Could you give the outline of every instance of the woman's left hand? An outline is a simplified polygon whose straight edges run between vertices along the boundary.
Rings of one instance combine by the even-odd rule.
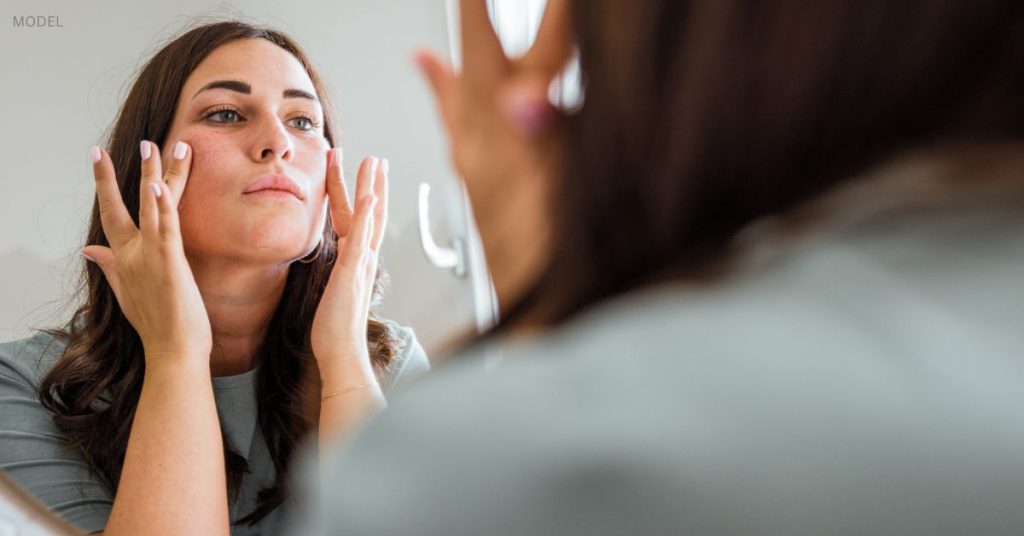
[[[380,389],[371,363],[367,341],[367,323],[378,265],[378,253],[383,239],[386,221],[388,193],[387,181],[388,161],[367,156],[358,169],[354,209],[349,200],[343,180],[341,151],[335,147],[329,151],[326,182],[332,225],[339,238],[337,258],[318,306],[311,328],[311,345],[319,367],[323,394],[359,391],[380,399]]]

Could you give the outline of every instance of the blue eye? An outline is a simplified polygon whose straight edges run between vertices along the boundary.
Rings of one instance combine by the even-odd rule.
[[[296,128],[301,131],[311,131],[319,127],[320,123],[313,120],[313,118],[306,116],[299,116],[289,120],[293,125]]]
[[[312,122],[309,118],[303,117],[292,118],[291,121],[295,122],[295,127],[301,130],[310,130],[312,127]],[[301,125],[305,125],[300,127],[299,122],[301,122]]]
[[[239,118],[239,115],[237,111],[230,109],[218,109],[206,115],[206,118],[215,123],[220,123],[224,124],[236,122]]]

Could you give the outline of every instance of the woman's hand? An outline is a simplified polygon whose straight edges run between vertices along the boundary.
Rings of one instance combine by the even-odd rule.
[[[183,142],[177,142],[169,170],[163,174],[159,149],[153,142],[144,141],[139,145],[142,158],[139,203],[139,227],[135,225],[123,201],[109,155],[98,147],[92,151],[101,223],[110,246],[90,245],[83,250],[83,255],[100,267],[112,289],[125,316],[138,333],[144,346],[147,362],[154,358],[196,360],[195,364],[208,365],[212,342],[211,328],[206,310],[183,249],[177,211],[178,202],[186,184],[192,159],[192,149]]]
[[[415,61],[429,82],[449,139],[456,168],[467,182],[471,197],[489,185],[508,186],[507,178],[540,180],[535,172],[547,158],[548,140],[561,114],[548,100],[548,89],[552,81],[564,68],[572,52],[567,0],[549,0],[534,44],[522,58],[507,58],[491,24],[484,0],[461,0],[460,5],[460,21],[462,44],[462,72],[456,73],[435,53],[424,51],[416,52]]]
[[[551,206],[551,186],[561,171],[561,113],[548,101],[548,88],[567,63],[572,51],[569,23],[568,0],[549,0],[535,43],[523,57],[514,59],[506,56],[491,24],[485,0],[460,0],[462,71],[456,74],[437,54],[420,51],[414,58],[430,84],[448,137],[455,167],[463,179],[473,208],[499,304],[513,305],[544,267],[549,254],[551,227],[540,209]]]
[[[371,364],[367,342],[367,326],[378,262],[378,254],[384,235],[387,213],[387,161],[371,157],[364,159],[358,170],[354,209],[349,200],[343,178],[341,152],[337,148],[329,150],[326,182],[332,224],[339,239],[337,257],[311,326],[311,345],[320,370],[324,396],[350,390],[379,399],[380,392]]]

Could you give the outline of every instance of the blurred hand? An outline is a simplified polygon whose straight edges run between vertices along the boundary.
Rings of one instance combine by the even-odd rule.
[[[139,147],[142,156],[138,228],[134,223],[122,199],[110,157],[104,149],[94,148],[92,154],[99,210],[103,229],[110,246],[90,245],[83,249],[84,256],[99,266],[111,287],[122,311],[142,340],[148,365],[152,365],[151,359],[185,361],[208,367],[212,341],[211,327],[206,310],[183,249],[177,211],[178,202],[187,182],[193,154],[190,146],[182,142],[178,144],[169,169],[163,173],[158,145],[144,140]]]
[[[472,192],[477,183],[499,174],[523,175],[520,170],[535,166],[543,151],[546,135],[556,129],[560,114],[548,101],[548,88],[567,63],[572,50],[568,24],[567,0],[549,0],[534,46],[521,58],[511,59],[505,55],[488,17],[485,0],[462,0],[460,4],[462,47],[462,72],[457,74],[436,54],[428,51],[416,52],[415,60],[430,84],[448,135],[457,169],[467,181]]]
[[[455,167],[465,181],[500,303],[510,303],[538,272],[547,254],[548,225],[545,217],[549,209],[551,184],[561,171],[560,131],[562,115],[548,100],[548,87],[566,64],[572,52],[572,41],[569,25],[568,0],[549,0],[535,43],[525,55],[513,60],[506,56],[490,22],[485,0],[461,0],[462,72],[457,74],[434,53],[421,51],[414,58],[432,88],[449,141]]]

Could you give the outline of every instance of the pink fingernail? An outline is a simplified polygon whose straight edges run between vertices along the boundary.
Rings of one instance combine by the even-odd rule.
[[[140,142],[140,153],[143,160],[147,160],[151,155],[152,149],[147,141],[144,140]]]
[[[96,263],[95,259],[86,253],[84,252],[82,252],[82,256],[86,259],[94,263]]]
[[[99,147],[95,146],[90,149],[90,157],[93,163],[97,162],[101,159],[102,155]]]
[[[428,54],[423,51],[418,51],[413,54],[412,58],[418,69],[425,75],[429,75],[429,61]]]
[[[153,192],[155,196],[155,197],[160,198],[162,194],[162,192],[159,186],[156,182],[150,182],[150,187]]]
[[[184,142],[178,141],[175,146],[173,154],[174,158],[178,160],[182,160],[186,156],[187,150],[187,146]]]

